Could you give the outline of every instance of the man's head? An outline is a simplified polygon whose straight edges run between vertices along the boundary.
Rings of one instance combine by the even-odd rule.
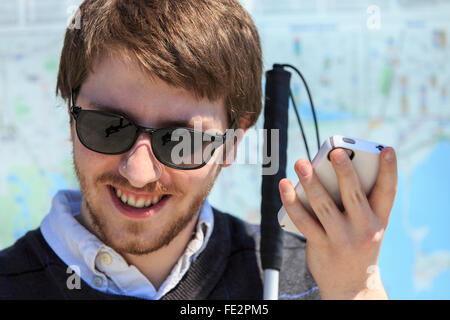
[[[262,57],[258,33],[249,14],[241,7],[237,0],[189,0],[185,1],[169,0],[86,0],[80,7],[81,27],[67,30],[62,53],[57,85],[57,90],[64,99],[68,99],[72,90],[79,89],[90,73],[98,56],[117,50],[124,59],[134,60],[144,72],[150,76],[157,77],[172,86],[186,89],[198,97],[205,97],[212,101],[223,98],[229,120],[246,117],[249,125],[254,125],[261,111],[262,101],[261,95]]]
[[[176,125],[189,126],[200,120],[204,131],[212,129],[224,133],[235,119],[241,128],[254,124],[261,110],[261,90],[262,60],[258,34],[249,16],[235,0],[191,0],[187,1],[169,0],[152,1],[136,0],[87,0],[81,6],[81,28],[67,31],[61,58],[57,90],[66,101],[74,92],[76,104],[84,109],[109,111],[124,115],[139,126],[158,128]],[[122,253],[143,254],[156,250],[166,245],[188,226],[192,226],[201,205],[212,187],[221,167],[214,159],[218,153],[202,168],[187,171],[166,167],[155,158],[151,143],[152,136],[141,134],[131,149],[122,154],[106,155],[87,149],[79,140],[71,117],[71,129],[74,163],[83,196],[82,214],[88,227],[107,244]],[[149,209],[127,211],[117,196],[135,206],[153,203]]]

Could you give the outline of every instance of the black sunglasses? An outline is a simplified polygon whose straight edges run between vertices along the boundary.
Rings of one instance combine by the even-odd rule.
[[[70,111],[72,116],[76,122],[76,132],[81,143],[87,148],[91,150],[102,154],[115,155],[122,154],[130,150],[141,133],[146,133],[151,134],[151,146],[154,154],[158,161],[167,166],[172,168],[184,170],[192,170],[201,168],[210,160],[215,150],[226,142],[230,132],[235,128],[235,121],[225,134],[211,135],[201,131],[197,131],[190,128],[174,127],[156,129],[139,126],[123,116],[110,112],[94,110],[84,110],[80,107],[75,105],[72,94],[71,100],[72,104]]]

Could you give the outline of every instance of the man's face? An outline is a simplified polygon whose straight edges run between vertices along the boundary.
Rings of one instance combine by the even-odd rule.
[[[121,155],[105,155],[89,150],[81,144],[75,131],[74,123],[71,129],[74,163],[83,196],[81,219],[88,228],[109,246],[122,253],[139,254],[149,253],[166,245],[196,218],[200,207],[209,192],[220,169],[215,160],[219,153],[218,151],[205,167],[194,170],[183,170],[173,169],[163,165],[154,156],[151,145],[151,136],[144,134],[140,135],[131,150]],[[212,102],[205,99],[199,100],[185,90],[172,87],[157,78],[151,78],[138,67],[137,63],[125,62],[117,56],[104,56],[97,60],[94,70],[83,84],[75,104],[85,109],[105,110],[104,106],[108,106],[110,112],[118,111],[137,124],[146,127],[157,128],[173,126],[193,126],[194,122],[201,121],[203,131],[215,129],[223,134],[227,128],[227,116],[223,101]],[[142,198],[156,203],[142,214],[135,211],[125,212],[116,195],[117,190],[128,196],[133,195],[135,199]]]

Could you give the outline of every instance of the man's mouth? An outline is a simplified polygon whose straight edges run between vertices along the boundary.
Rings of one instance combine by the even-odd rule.
[[[143,218],[151,216],[160,211],[170,197],[170,195],[166,194],[139,194],[133,193],[123,189],[109,185],[108,188],[110,192],[113,202],[117,209],[123,214],[129,217],[136,218]]]
[[[167,195],[139,195],[131,194],[121,189],[112,187],[116,195],[121,201],[123,203],[131,207],[138,208],[148,208],[152,206],[157,204],[162,198],[166,196]]]

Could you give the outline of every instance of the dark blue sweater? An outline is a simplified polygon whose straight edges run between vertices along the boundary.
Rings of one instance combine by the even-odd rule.
[[[230,215],[222,213],[214,209],[214,229],[207,246],[190,268],[178,285],[161,298],[170,300],[177,299],[197,300],[210,299],[262,299],[263,291],[263,280],[259,252],[260,233],[259,228]],[[12,246],[0,252],[0,299],[137,299],[132,297],[108,294],[96,290],[81,280],[81,287],[69,289],[67,283],[72,274],[67,273],[68,267],[53,251],[46,242],[38,228],[27,233]],[[319,299],[320,295],[314,280],[308,270],[305,257],[305,238],[286,232],[284,238],[283,264],[280,272],[279,299]]]

